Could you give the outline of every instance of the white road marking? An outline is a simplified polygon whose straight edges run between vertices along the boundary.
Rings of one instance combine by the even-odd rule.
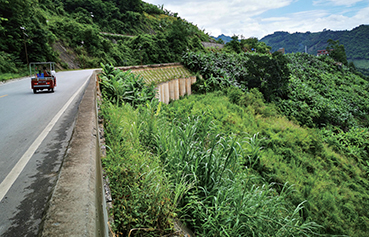
[[[35,140],[13,168],[0,185],[0,201],[2,200],[9,190],[20,174],[31,158],[42,142],[48,134],[52,129],[61,116],[72,102],[75,98],[81,91],[89,80],[90,76],[88,78],[80,88],[67,102],[62,108],[54,117],[41,133]]]

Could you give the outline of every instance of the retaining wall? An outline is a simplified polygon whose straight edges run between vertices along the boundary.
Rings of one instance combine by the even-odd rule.
[[[191,95],[192,93],[191,89],[191,85],[195,83],[196,81],[196,76],[191,76],[193,77],[177,79],[162,83],[160,83],[157,87],[158,93],[157,98],[162,102],[168,104],[170,100],[177,100],[182,96],[186,95]]]
[[[185,95],[191,95],[192,93],[191,89],[191,85],[196,82],[196,78],[197,77],[193,76],[188,78],[182,78],[173,80],[166,82],[160,83],[156,88],[158,92],[157,98],[162,102],[168,104],[170,100],[176,100]],[[166,63],[164,64],[143,65],[135,66],[119,67],[117,68],[124,71],[133,70],[138,70],[154,68],[161,68],[173,66],[180,66],[182,63]]]

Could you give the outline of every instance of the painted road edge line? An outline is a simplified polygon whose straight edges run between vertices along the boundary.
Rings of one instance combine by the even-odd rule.
[[[20,174],[31,158],[42,142],[46,137],[60,118],[61,116],[66,110],[75,98],[81,91],[85,86],[89,80],[91,76],[88,76],[85,82],[80,88],[67,102],[62,108],[54,117],[41,133],[35,140],[23,155],[13,168],[0,185],[0,202],[3,199],[9,190]]]

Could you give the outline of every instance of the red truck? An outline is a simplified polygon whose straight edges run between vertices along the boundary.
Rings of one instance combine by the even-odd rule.
[[[37,93],[37,91],[41,91],[45,89],[46,89],[50,92],[54,92],[54,88],[56,87],[56,80],[55,63],[53,62],[33,62],[28,66],[30,67],[31,87],[33,91],[33,93]]]

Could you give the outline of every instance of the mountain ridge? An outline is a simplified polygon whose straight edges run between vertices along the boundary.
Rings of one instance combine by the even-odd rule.
[[[316,55],[318,50],[324,49],[328,46],[327,39],[339,40],[340,44],[344,45],[348,61],[352,61],[359,70],[365,74],[369,74],[369,41],[366,40],[369,38],[369,25],[362,24],[350,30],[332,31],[334,30],[325,29],[319,32],[312,32],[308,31],[304,33],[300,32],[291,33],[284,31],[277,31],[258,40],[265,43],[272,48],[272,52],[276,51],[281,48],[284,48],[286,53],[290,53],[305,52],[305,45],[309,54]],[[226,43],[231,41],[231,37],[223,34],[213,38],[217,40],[222,39]]]

